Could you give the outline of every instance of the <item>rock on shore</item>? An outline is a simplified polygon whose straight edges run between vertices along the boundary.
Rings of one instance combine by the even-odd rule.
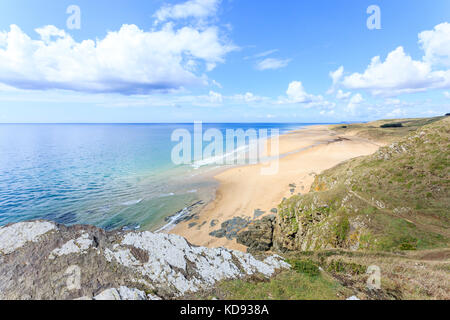
[[[194,246],[179,236],[160,233],[107,231],[91,226],[74,226],[68,227],[45,221],[33,221],[13,224],[0,228],[0,299],[99,299],[116,300],[138,299],[149,300],[177,298],[183,295],[212,287],[219,280],[242,278],[254,274],[260,274],[269,277],[279,270],[290,267],[278,255],[270,256],[261,261],[248,254],[221,248],[212,249]]]

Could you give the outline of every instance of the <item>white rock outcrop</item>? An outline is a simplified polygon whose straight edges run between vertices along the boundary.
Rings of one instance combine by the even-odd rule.
[[[90,236],[86,233],[83,233],[79,238],[75,239],[73,239],[65,243],[62,247],[54,249],[51,253],[49,257],[49,259],[55,259],[55,257],[65,255],[76,253],[85,253],[93,244],[93,240],[88,237]]]
[[[24,246],[28,242],[37,242],[41,236],[52,230],[58,229],[54,223],[42,221],[32,221],[30,222],[22,222],[3,227],[0,228],[0,253],[8,254]]]
[[[108,289],[101,292],[101,293],[94,297],[94,300],[148,300],[147,296],[146,296],[145,292],[142,291],[135,288],[130,288],[123,286],[122,286],[117,289],[115,288]]]
[[[176,235],[146,232],[135,232],[125,234],[120,245],[116,244],[112,250],[105,250],[105,258],[109,261],[115,261],[126,267],[130,268],[147,277],[153,282],[170,286],[180,295],[188,292],[195,292],[202,288],[212,285],[216,282],[224,279],[237,278],[258,273],[270,277],[278,269],[291,267],[278,256],[271,256],[262,261],[256,259],[249,254],[222,248],[211,249],[203,247],[192,246],[183,238]],[[127,246],[138,248],[144,251],[148,256],[148,261],[144,263],[137,260]],[[188,265],[191,273],[188,275]]]
[[[44,221],[34,221],[13,224],[0,228],[0,299],[66,299],[147,300],[172,299],[203,290],[211,289],[218,281],[236,279],[256,274],[270,277],[278,271],[291,267],[282,258],[276,255],[258,259],[250,254],[223,248],[208,248],[191,245],[182,237],[170,234],[132,231],[114,231],[110,232],[91,226],[66,226]]]

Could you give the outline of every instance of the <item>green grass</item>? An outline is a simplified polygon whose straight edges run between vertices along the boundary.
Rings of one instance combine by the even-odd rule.
[[[405,119],[387,120],[382,120],[361,124],[338,125],[331,127],[340,134],[351,132],[355,133],[359,136],[365,138],[377,141],[387,142],[391,142],[408,134],[416,130],[421,127],[425,126],[445,118],[446,117],[436,117],[432,118]]]
[[[281,273],[269,281],[258,282],[245,280],[226,281],[221,283],[219,287],[225,299],[232,300],[331,300],[344,299],[352,293],[347,290],[335,280],[320,275],[314,276],[292,270]]]
[[[296,271],[296,272],[305,274],[310,276],[311,277],[316,277],[320,275],[320,271],[318,265],[309,259],[307,260],[288,260],[287,262],[292,266],[292,270]]]

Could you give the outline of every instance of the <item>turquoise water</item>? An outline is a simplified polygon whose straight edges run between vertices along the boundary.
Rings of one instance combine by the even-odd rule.
[[[47,219],[68,225],[75,224],[90,224],[109,229],[124,227],[156,227],[161,225],[166,217],[205,197],[214,190],[214,181],[201,178],[203,172],[209,169],[208,165],[200,168],[194,165],[174,165],[171,160],[171,150],[178,143],[170,141],[173,130],[183,128],[193,132],[193,125],[187,124],[2,124],[0,128],[0,225],[32,219]],[[225,133],[225,129],[276,128],[282,133],[304,126],[304,124],[203,124],[203,129],[216,128]]]

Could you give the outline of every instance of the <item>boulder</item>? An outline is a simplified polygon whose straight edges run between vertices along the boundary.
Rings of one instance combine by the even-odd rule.
[[[244,245],[248,247],[248,252],[255,252],[268,251],[272,248],[273,242],[273,234],[274,224],[276,219],[275,215],[270,215],[258,220],[254,221],[249,225],[248,230],[240,232],[237,237],[237,242]]]

